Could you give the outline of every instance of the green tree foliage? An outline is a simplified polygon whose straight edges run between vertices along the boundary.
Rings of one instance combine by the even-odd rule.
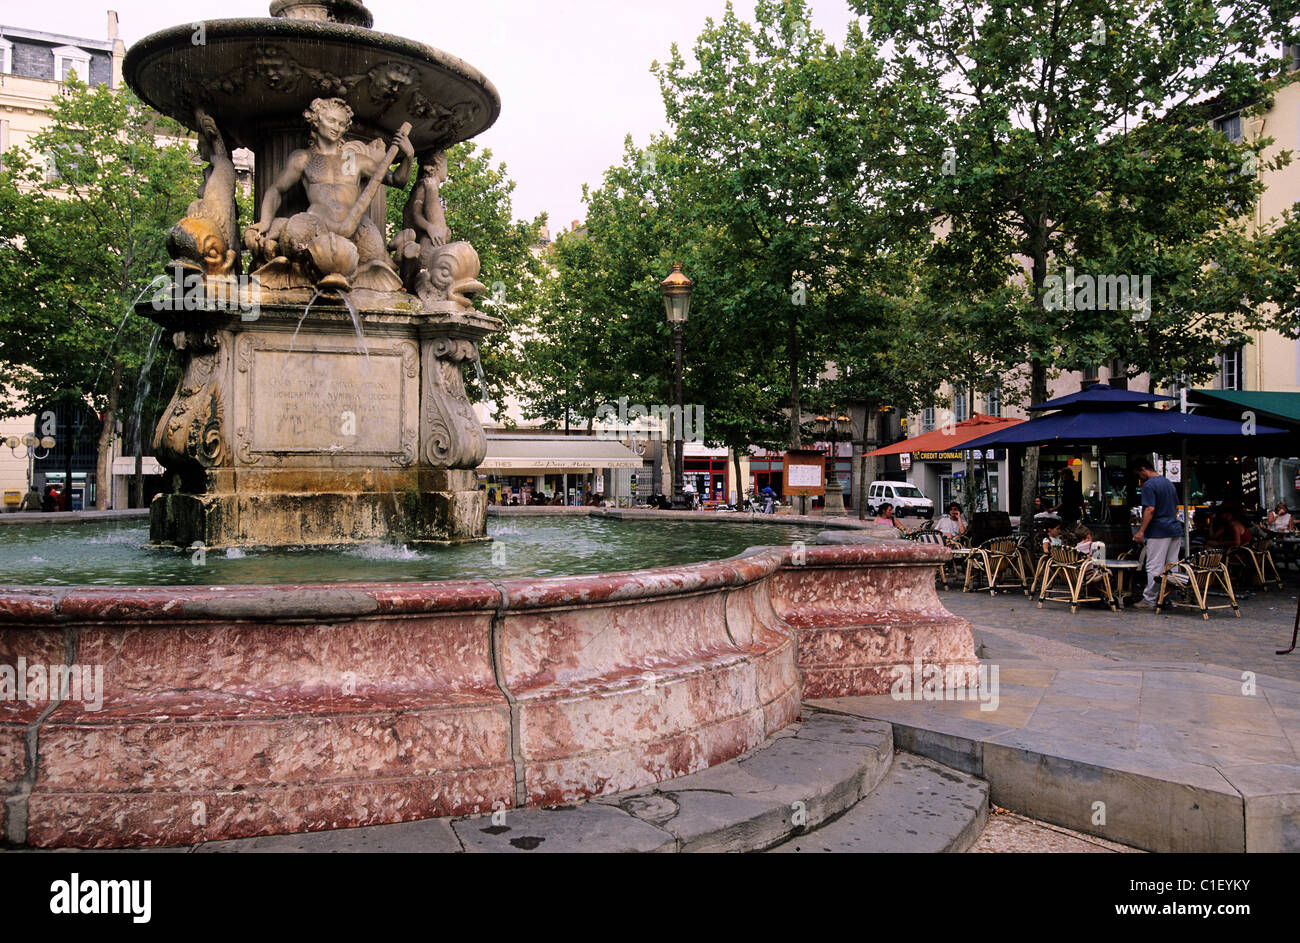
[[[923,171],[912,177],[913,200],[932,209],[938,234],[926,278],[947,360],[980,376],[1029,364],[1028,397],[1043,400],[1049,371],[1124,358],[1133,374],[1148,370],[1156,381],[1205,375],[1219,350],[1258,318],[1256,300],[1269,285],[1267,263],[1238,216],[1258,196],[1263,140],[1233,142],[1210,119],[1264,103],[1279,65],[1274,52],[1295,28],[1295,13],[1269,0],[1117,0],[955,3],[944,0],[852,0],[855,11],[868,14],[870,34],[892,45],[890,84],[901,90],[922,87],[943,102],[943,117],[899,113]],[[1151,276],[1151,310],[1074,309],[1051,303],[1049,278],[1065,278],[1071,267],[1077,275]],[[1030,450],[1021,505],[1027,512],[1036,488],[1036,455]]]
[[[739,337],[775,354],[783,367],[790,446],[800,444],[807,386],[818,383],[829,357],[858,358],[861,394],[893,398],[904,371],[871,371],[883,348],[898,349],[910,341],[888,320],[899,308],[876,300],[928,222],[918,207],[898,198],[903,163],[916,159],[902,148],[893,111],[904,107],[924,115],[930,108],[905,89],[885,87],[885,64],[854,24],[840,50],[812,26],[804,0],[758,0],[754,25],[740,20],[729,3],[721,23],[709,21],[693,48],[698,66],[691,68],[675,46],[669,62],[654,67],[684,165],[688,215],[707,234],[702,247],[725,316],[715,328],[734,343]]]
[[[56,402],[85,402],[100,415],[98,507],[107,501],[111,450],[119,418],[135,423],[135,402],[146,388],[156,392],[167,386],[168,357],[150,357],[157,330],[149,320],[133,314],[133,306],[166,264],[165,238],[169,227],[182,217],[200,182],[201,172],[193,146],[178,139],[185,132],[142,105],[130,92],[101,85],[90,88],[73,77],[55,102],[50,125],[32,138],[30,152],[7,151],[0,177],[0,376],[0,414],[12,416],[38,411]]]

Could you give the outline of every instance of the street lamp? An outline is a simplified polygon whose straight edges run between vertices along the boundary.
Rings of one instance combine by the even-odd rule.
[[[674,391],[676,411],[674,437],[675,445],[671,507],[676,510],[687,509],[683,486],[684,473],[683,450],[683,419],[684,411],[682,387],[682,340],[683,326],[689,315],[693,283],[683,272],[682,263],[673,263],[672,271],[661,285],[667,318],[673,329],[675,356],[675,370]]]
[[[828,476],[824,500],[823,512],[829,516],[842,516],[844,512],[843,493],[837,473],[837,459],[838,429],[842,426],[851,427],[851,417],[844,415],[833,415],[829,416],[818,416],[816,420],[817,430],[819,434],[828,436],[831,461],[831,470]]]

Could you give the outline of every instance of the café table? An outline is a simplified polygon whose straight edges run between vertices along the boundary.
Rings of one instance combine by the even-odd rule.
[[[1115,595],[1120,608],[1124,608],[1126,597],[1135,591],[1135,587],[1131,586],[1126,587],[1126,583],[1132,578],[1132,574],[1139,573],[1145,574],[1145,562],[1137,560],[1104,560],[1099,562],[1103,563],[1116,577]]]

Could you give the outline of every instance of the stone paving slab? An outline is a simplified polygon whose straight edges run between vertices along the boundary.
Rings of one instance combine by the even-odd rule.
[[[1300,695],[1300,660],[1274,655],[1271,647],[1294,617],[1294,596],[1259,596],[1246,602],[1244,619],[1216,623],[1139,613],[1040,611],[1013,597],[945,593],[945,605],[972,621],[984,664],[999,666],[1001,696],[996,710],[982,711],[971,701],[896,701],[888,696],[812,701],[808,706],[891,722],[896,746],[989,781],[994,802],[1037,819],[1150,850],[1187,851],[1300,850]],[[1271,623],[1285,609],[1287,626]],[[1092,804],[1104,803],[1104,825]]]
[[[676,841],[670,833],[612,806],[595,802],[563,809],[549,810],[530,809],[507,813],[503,825],[494,825],[491,817],[455,820],[451,826],[467,852],[528,853],[581,853],[670,852],[676,850]]]
[[[979,839],[988,817],[988,784],[921,757],[899,754],[879,786],[844,815],[811,834],[799,836],[771,850],[776,853],[929,853],[966,851]]]

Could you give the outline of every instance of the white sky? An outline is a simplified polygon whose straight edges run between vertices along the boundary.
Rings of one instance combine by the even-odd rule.
[[[653,60],[665,61],[675,40],[687,55],[707,17],[721,18],[726,0],[458,0],[366,0],[378,30],[409,37],[461,57],[482,71],[498,88],[504,105],[497,124],[475,140],[504,162],[515,183],[515,215],[526,219],[548,211],[553,231],[583,217],[582,183],[597,184],[605,168],[621,159],[623,137],[631,132],[639,146],[666,125],[658,85],[648,68]],[[196,19],[267,15],[270,0],[58,0],[46,6],[6,3],[0,24],[96,39],[106,36],[106,10],[118,10],[122,37],[128,46],[151,32]],[[842,39],[852,15],[845,0],[811,0],[814,24],[836,43]],[[752,20],[753,0],[735,0],[740,16]]]

